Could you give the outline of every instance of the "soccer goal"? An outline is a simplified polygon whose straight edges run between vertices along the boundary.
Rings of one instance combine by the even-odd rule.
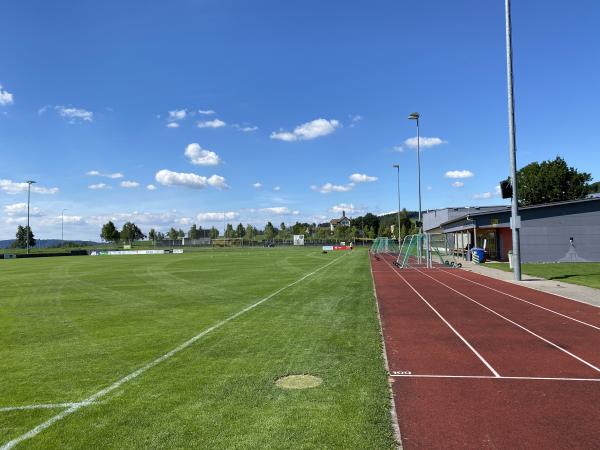
[[[454,241],[450,235],[441,233],[437,234],[419,234],[409,235],[404,238],[401,244],[395,265],[401,268],[461,268],[462,264],[457,256],[457,252],[454,246]]]
[[[232,247],[239,248],[243,247],[243,238],[218,238],[210,240],[213,247],[222,248],[228,248]]]
[[[395,240],[387,237],[377,237],[373,242],[370,249],[370,252],[375,254],[380,253],[394,253],[394,254],[398,253],[398,246]]]

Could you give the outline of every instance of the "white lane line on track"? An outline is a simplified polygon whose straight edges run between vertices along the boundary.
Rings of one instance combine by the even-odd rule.
[[[67,403],[43,404],[35,404],[18,406],[6,407],[0,407],[0,412],[16,411],[23,410],[48,409],[62,409],[71,407],[76,405],[87,406],[80,403],[82,402],[71,402]]]
[[[554,381],[577,381],[600,382],[600,379],[591,378],[545,377],[534,377],[512,376],[502,376],[498,377],[490,376],[466,375],[435,375],[403,374],[390,374],[391,377],[400,378],[438,378],[461,379],[484,379],[501,380],[505,379],[510,380],[531,380]]]
[[[100,398],[117,389],[124,384],[136,378],[155,366],[168,359],[187,348],[201,338],[224,325],[272,298],[287,289],[299,283],[318,272],[326,268],[345,256],[344,254],[324,265],[272,293],[266,297],[256,302],[208,328],[161,356],[143,366],[126,376],[118,380],[109,386],[97,392],[81,402],[77,403],[23,434],[2,445],[0,450],[7,450],[11,449],[20,443],[35,436],[49,427],[85,406],[89,405],[95,402]]]
[[[489,311],[521,329],[526,332],[534,336],[559,350],[565,353],[591,368],[600,373],[600,368],[599,368],[555,343],[539,335],[520,324],[512,320],[475,300],[463,293],[442,282],[420,270],[417,270],[422,274],[453,291],[474,303]]]
[[[388,265],[394,272],[399,277],[420,297],[422,301],[426,303],[426,304],[463,342],[480,360],[493,374],[496,377],[500,377],[499,373],[493,368],[490,364],[450,323],[417,291],[393,266],[386,261]]]
[[[600,331],[600,327],[558,312],[551,309],[529,301],[519,297],[500,290],[489,286],[485,284],[477,282],[468,278],[460,276],[450,271],[444,270],[440,270],[443,272],[458,278],[462,279],[504,295],[523,302],[534,306],[576,322],[595,329]]]

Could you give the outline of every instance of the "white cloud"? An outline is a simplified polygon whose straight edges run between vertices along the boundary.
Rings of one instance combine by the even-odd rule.
[[[269,207],[267,208],[260,208],[259,211],[265,213],[277,215],[283,215],[290,214],[293,212],[287,207]]]
[[[270,138],[288,142],[302,140],[310,140],[333,133],[333,132],[342,125],[336,120],[329,120],[320,118],[300,125],[291,132],[281,130],[278,132],[272,132]]]
[[[499,197],[501,194],[501,190],[499,185],[496,185],[493,192],[489,192],[479,193],[474,195],[473,198],[478,199],[489,199],[495,197]]]
[[[0,105],[5,106],[10,105],[14,103],[13,96],[13,94],[3,89],[1,83],[0,86]]]
[[[86,172],[86,175],[91,176],[99,176],[108,178],[115,179],[123,178],[125,176],[123,174],[119,172],[113,173],[102,173],[96,170],[93,170]]]
[[[350,117],[351,121],[351,122],[349,126],[351,128],[355,127],[357,124],[359,122],[363,120],[363,117],[360,115],[355,115]]]
[[[350,203],[349,204],[343,203],[339,203],[341,204],[334,205],[330,210],[335,213],[340,213],[340,214],[345,211],[347,215],[348,214],[360,213],[363,211],[362,210],[355,207],[354,204]]]
[[[191,163],[195,165],[212,166],[220,164],[222,162],[219,156],[214,152],[203,148],[197,143],[192,143],[187,146],[184,154],[189,158]]]
[[[327,194],[333,192],[347,192],[352,190],[355,185],[354,183],[350,183],[343,185],[339,185],[333,184],[328,182],[321,186],[312,185],[311,188],[312,190],[317,191],[323,194]]]
[[[272,189],[275,191],[280,191],[281,189],[281,187],[280,186],[276,186]]]
[[[468,170],[455,170],[451,171],[447,171],[445,174],[445,177],[455,179],[460,179],[469,178],[474,176],[474,173]]]
[[[106,183],[96,183],[98,184],[93,184],[88,186],[88,188],[94,190],[111,189],[111,187],[110,186],[105,184]]]
[[[198,113],[204,115],[214,115],[216,112],[214,110],[208,109],[210,110],[198,110]]]
[[[176,110],[168,111],[168,118],[167,120],[174,122],[176,121],[180,121],[186,118],[187,114],[187,110],[186,109],[182,109],[180,110]]]
[[[217,118],[213,120],[198,122],[197,126],[199,127],[197,128],[218,128],[225,127],[227,123]]]
[[[167,186],[183,186],[196,189],[202,189],[210,186],[219,189],[226,189],[229,187],[226,183],[225,178],[218,175],[213,175],[209,177],[201,176],[194,173],[180,173],[164,169],[157,172],[155,176],[156,181],[161,184]]]
[[[156,186],[152,184],[148,184],[146,187],[146,189],[152,191],[157,189],[157,187]]]
[[[429,185],[426,187],[427,191],[432,191],[433,189],[434,188],[430,185]]]
[[[243,132],[252,132],[258,130],[258,127],[256,126],[245,125],[233,124],[233,127]]]
[[[134,181],[122,181],[120,184],[121,187],[126,188],[136,188],[140,186],[140,185],[138,182]]]
[[[28,190],[28,183],[24,182],[15,182],[11,180],[5,179],[0,179],[0,191],[10,194],[16,194]],[[41,194],[55,194],[59,192],[59,188],[56,187],[48,188],[32,184],[31,187],[31,192]]]
[[[451,186],[457,188],[465,187],[464,186],[464,182],[458,181],[454,181],[456,182],[451,183]]]
[[[199,213],[196,217],[198,221],[205,222],[217,222],[225,220],[234,220],[239,217],[239,213],[231,211],[227,212],[209,212]]]
[[[261,188],[262,187],[262,183],[258,182],[257,182],[253,184],[253,187],[257,189]]]
[[[13,216],[21,214],[26,215],[27,213],[27,203],[21,202],[23,203],[17,203],[4,206],[4,212],[9,216]],[[30,207],[30,216],[38,216],[40,213],[40,209],[37,207]]]
[[[378,178],[373,176],[369,176],[365,174],[353,173],[349,178],[352,182],[357,183],[364,183],[373,182],[378,180]]]
[[[54,107],[54,108],[61,117],[67,118],[69,123],[76,123],[79,121],[85,121],[92,122],[93,120],[94,113],[81,108],[69,107],[58,105]]]
[[[171,122],[167,123],[166,127],[169,128],[178,128],[180,127],[179,123],[175,122]]]
[[[447,142],[437,137],[420,137],[419,141],[421,149],[429,148],[447,143]],[[404,144],[410,148],[417,149],[417,137],[413,137],[405,140]]]

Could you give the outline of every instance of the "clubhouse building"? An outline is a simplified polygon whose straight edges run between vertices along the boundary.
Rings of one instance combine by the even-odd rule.
[[[518,210],[521,220],[521,258],[523,262],[600,262],[600,198],[586,198],[578,200],[559,202],[522,207]],[[469,248],[476,247],[485,248],[488,258],[492,260],[504,261],[508,260],[508,252],[512,250],[512,235],[510,227],[511,206],[486,206],[466,208],[448,208],[426,211],[423,216],[423,225],[426,233],[442,233],[451,235],[450,242],[454,242],[455,251],[465,255]]]

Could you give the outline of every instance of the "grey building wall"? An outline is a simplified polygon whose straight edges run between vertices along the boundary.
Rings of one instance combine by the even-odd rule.
[[[542,208],[534,208],[523,210],[521,214],[522,219],[521,240],[522,258],[524,262],[587,261],[600,262],[600,199],[594,201],[565,204],[559,206]],[[569,242],[573,237],[573,244]]]
[[[559,203],[554,205],[547,205],[524,208],[520,210],[521,222],[521,254],[523,262],[574,262],[579,261],[600,262],[600,199],[588,199],[590,200]],[[510,224],[510,210],[501,210],[489,213],[472,215],[470,221],[464,218],[445,224],[443,228],[443,232],[457,232],[468,228],[472,229],[475,223],[478,228],[508,228]]]

